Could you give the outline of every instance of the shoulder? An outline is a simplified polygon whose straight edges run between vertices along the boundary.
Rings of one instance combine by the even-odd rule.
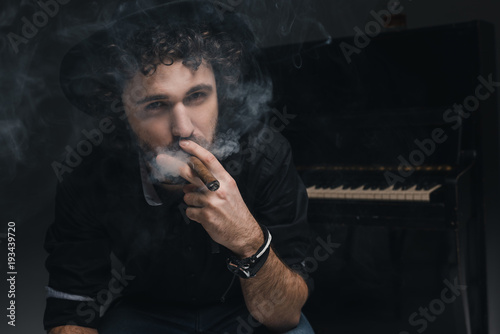
[[[68,151],[66,155],[61,161],[53,163],[53,167],[59,180],[59,187],[98,192],[104,191],[104,188],[111,188],[126,179],[131,172],[137,170],[136,175],[139,175],[138,168],[138,160],[135,155],[128,151],[117,150],[105,147],[95,146],[90,154],[83,156]]]
[[[246,143],[249,150],[253,150],[257,156],[261,157],[267,161],[274,162],[281,161],[291,156],[291,149],[288,140],[279,132],[270,127],[260,124],[253,128],[246,136],[244,143]]]
[[[247,190],[251,193],[255,191],[262,194],[261,189],[273,188],[273,186],[292,175],[294,168],[290,144],[284,136],[271,128],[260,125],[256,125],[241,138],[240,147],[240,151],[225,162],[224,166],[237,181],[241,188]]]

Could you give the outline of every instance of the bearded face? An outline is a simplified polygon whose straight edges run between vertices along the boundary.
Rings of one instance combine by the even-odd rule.
[[[178,143],[180,139],[191,139],[207,149],[214,140],[218,116],[218,104],[215,77],[210,65],[203,63],[196,69],[185,66],[181,61],[177,61],[170,65],[159,64],[153,74],[145,75],[139,72],[125,84],[122,97],[129,125],[147,163],[151,175],[161,183],[181,183],[185,181],[175,174],[176,160],[180,163],[187,161],[187,154],[181,150]],[[156,160],[157,154],[166,154],[174,158],[165,166],[159,166]]]

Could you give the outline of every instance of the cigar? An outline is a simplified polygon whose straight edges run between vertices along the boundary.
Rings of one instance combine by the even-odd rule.
[[[211,191],[215,191],[219,188],[220,184],[219,182],[207,168],[198,158],[194,156],[190,156],[188,164],[196,174],[203,182],[207,188]]]

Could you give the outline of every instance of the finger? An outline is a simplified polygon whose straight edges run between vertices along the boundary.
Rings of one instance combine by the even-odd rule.
[[[204,193],[196,192],[190,192],[184,195],[184,202],[190,207],[194,207],[201,208],[205,206],[206,202],[205,194]]]
[[[186,163],[179,169],[179,175],[186,180],[198,188],[201,188],[205,186],[203,182],[197,175],[190,166]]]
[[[179,143],[183,150],[190,154],[191,154],[199,158],[206,167],[214,174],[221,175],[226,172],[224,168],[213,154],[204,148],[193,141],[189,140],[181,140]]]
[[[202,208],[190,207],[189,206],[186,210],[186,216],[191,220],[201,223],[203,214]]]
[[[176,157],[163,153],[159,153],[156,158],[156,163],[158,166],[160,176],[158,179],[162,180],[162,179],[170,177],[177,177],[179,176],[191,183],[195,184],[198,186],[202,186],[203,184],[196,175],[190,167],[188,166],[186,161],[187,157]]]
[[[199,192],[203,191],[203,188],[198,187],[197,185],[192,184],[188,184],[183,186],[183,192],[186,193],[195,192]]]

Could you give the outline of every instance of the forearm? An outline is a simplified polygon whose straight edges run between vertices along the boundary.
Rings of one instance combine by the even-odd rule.
[[[98,332],[96,329],[92,328],[77,326],[60,326],[52,328],[48,332],[48,334],[98,334]]]
[[[289,330],[296,326],[300,320],[301,310],[308,296],[308,289],[306,284],[302,277],[287,267],[276,255],[271,248],[267,261],[254,278],[247,279],[240,279],[246,305],[252,316],[271,330],[281,332]]]

